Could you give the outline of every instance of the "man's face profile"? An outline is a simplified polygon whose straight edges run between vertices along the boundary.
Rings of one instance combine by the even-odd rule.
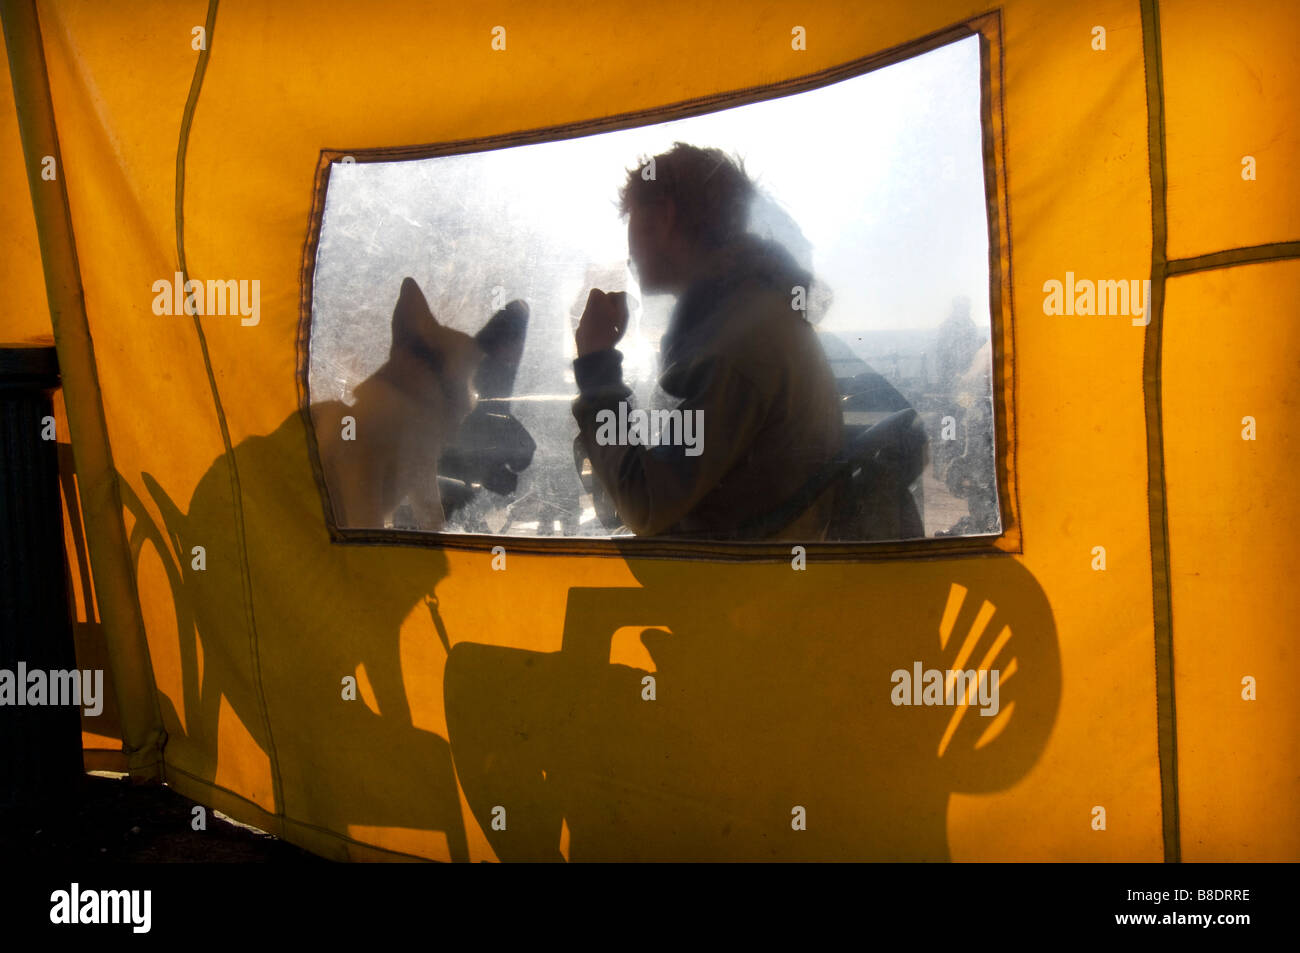
[[[630,258],[636,273],[638,282],[644,293],[671,293],[677,290],[672,274],[674,234],[673,227],[675,217],[672,203],[666,202],[635,203],[630,207],[628,223],[628,243]]]

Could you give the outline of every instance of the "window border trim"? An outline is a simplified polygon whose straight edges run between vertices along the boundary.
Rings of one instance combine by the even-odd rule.
[[[1023,554],[1016,461],[1015,397],[1018,391],[1015,362],[1009,206],[1007,180],[1002,16],[1000,7],[900,45],[809,74],[785,80],[692,98],[671,104],[597,118],[470,139],[407,146],[321,150],[315,172],[313,199],[302,259],[295,375],[301,420],[306,431],[308,454],[331,543],[400,546],[488,553],[497,545],[520,554],[741,561],[784,561],[791,557],[792,546],[804,546],[808,558],[823,562],[868,562],[881,559]],[[818,89],[883,68],[974,35],[980,42],[981,124],[988,240],[995,448],[995,478],[1002,528],[999,534],[889,541],[707,541],[667,537],[534,537],[338,527],[324,476],[311,410],[310,376],[311,311],[315,265],[331,168],[346,156],[356,163],[398,161],[466,154],[581,137],[701,115]]]

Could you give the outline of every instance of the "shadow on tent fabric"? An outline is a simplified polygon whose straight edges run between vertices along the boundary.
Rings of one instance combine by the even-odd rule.
[[[810,606],[798,597],[800,574],[786,566],[702,563],[687,574],[670,561],[628,560],[642,588],[570,588],[562,651],[548,654],[459,642],[450,653],[444,679],[449,735],[458,773],[471,808],[502,860],[558,860],[562,818],[569,828],[569,860],[949,860],[946,813],[950,794],[1003,790],[1025,775],[1045,747],[1060,702],[1061,676],[1057,637],[1048,601],[1035,579],[1012,558],[988,557],[950,562],[913,561],[865,574],[830,565],[816,569],[845,578],[834,606]],[[904,689],[896,673],[919,666],[924,670],[999,669],[998,712],[941,704],[895,704]],[[640,633],[654,669],[610,663],[612,636],[627,627],[659,626]],[[506,830],[493,830],[491,811],[507,805]]]
[[[341,834],[357,827],[442,831],[452,860],[469,859],[459,797],[447,740],[414,724],[401,663],[401,626],[448,572],[444,553],[333,545],[315,488],[301,481],[302,464],[309,459],[304,414],[292,413],[272,434],[247,438],[208,467],[183,513],[150,473],[141,476],[161,519],[161,530],[123,479],[124,500],[136,519],[130,547],[137,566],[147,541],[161,558],[176,610],[182,710],[159,691],[164,728],[172,739],[169,770],[188,770],[201,782],[219,787],[224,774],[238,780],[232,787],[274,814]],[[482,487],[508,493],[533,457],[533,440],[508,410],[528,323],[528,306],[516,300],[495,313],[473,338],[438,323],[414,279],[404,279],[394,308],[389,360],[357,387],[352,407],[335,401],[312,405],[313,424],[328,419],[329,453],[321,445],[318,459],[328,479],[331,503],[371,530],[418,498],[425,529],[441,527],[446,509],[463,505]],[[260,765],[247,744],[222,747],[232,728],[231,715],[265,757]],[[350,418],[360,437],[338,438],[338,420]],[[472,408],[470,382],[477,393],[494,400],[493,409]],[[433,613],[444,652],[451,648]]]
[[[146,541],[158,549],[174,595],[183,699],[181,711],[160,691],[169,771],[179,767],[208,784],[219,784],[222,771],[242,772],[238,793],[293,820],[340,833],[358,826],[445,832],[452,860],[469,860],[463,821],[448,741],[413,724],[400,659],[400,632],[404,620],[447,574],[447,558],[438,550],[422,551],[423,571],[411,572],[411,550],[330,545],[317,496],[287,493],[282,479],[309,457],[302,420],[296,411],[270,435],[250,437],[235,446],[252,579],[286,579],[284,562],[301,553],[299,576],[283,594],[260,591],[254,601],[257,647],[253,652],[226,456],[219,456],[198,483],[184,514],[148,473],[143,478],[162,516],[167,538],[160,537],[140,499],[126,500],[139,528],[131,543],[136,562]],[[234,716],[270,763],[270,791],[258,791],[259,772],[221,759],[236,757],[218,746],[219,721]],[[370,686],[377,713],[363,700],[344,700],[341,679],[361,672]],[[204,546],[206,567],[198,571],[190,554],[195,546]],[[317,628],[304,620],[329,620]],[[304,612],[305,597],[315,604]]]

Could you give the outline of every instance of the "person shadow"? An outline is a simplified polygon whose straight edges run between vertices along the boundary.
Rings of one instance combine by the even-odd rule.
[[[168,673],[169,684],[180,681],[179,700],[159,690],[168,770],[242,795],[284,822],[351,834],[358,842],[374,841],[357,828],[400,828],[442,833],[452,860],[468,860],[466,836],[449,744],[438,732],[416,725],[402,672],[402,625],[448,574],[447,559],[440,550],[333,545],[321,516],[321,499],[314,484],[299,478],[308,450],[303,417],[294,412],[271,434],[249,437],[212,462],[183,512],[149,472],[142,475],[154,510],[122,484],[126,507],[135,516],[130,548],[138,566],[146,546],[155,548],[172,592],[178,644],[151,648],[155,669],[174,658],[180,672]],[[247,546],[241,546],[233,517],[231,457],[238,476]],[[423,646],[420,656],[441,661],[448,647],[440,627],[443,648]],[[338,842],[337,860],[352,856],[347,837]]]
[[[951,859],[946,821],[951,796],[1004,790],[1026,774],[1042,752],[1057,715],[1061,689],[1059,646],[1049,602],[1032,575],[1011,556],[979,556],[941,561],[882,559],[863,564],[768,564],[638,559],[634,544],[620,547],[640,587],[569,588],[562,649],[554,654],[458,642],[448,659],[444,680],[450,747],[470,807],[502,860],[560,860],[563,829],[567,828],[569,861],[796,860],[944,861]],[[950,704],[924,704],[922,685],[902,687],[919,670],[999,672],[998,692],[991,699],[976,692],[966,706],[956,686]]]

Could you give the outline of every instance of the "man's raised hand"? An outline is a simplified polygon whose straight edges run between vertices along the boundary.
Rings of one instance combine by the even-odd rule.
[[[628,295],[624,292],[606,293],[593,287],[589,295],[587,304],[575,333],[575,340],[579,357],[602,350],[612,348],[618,343],[625,332],[629,321]]]

